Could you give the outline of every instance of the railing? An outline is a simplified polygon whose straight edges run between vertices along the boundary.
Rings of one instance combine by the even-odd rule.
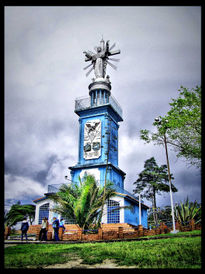
[[[55,193],[59,191],[59,188],[64,184],[51,184],[53,185],[48,185],[48,193]]]
[[[106,103],[100,100],[96,103],[91,106],[91,101],[90,97],[85,97],[77,98],[75,101],[75,111],[79,111],[87,109],[90,109],[96,107],[96,106],[111,105],[116,112],[122,117],[122,109],[117,101],[113,96],[109,96],[108,103]]]

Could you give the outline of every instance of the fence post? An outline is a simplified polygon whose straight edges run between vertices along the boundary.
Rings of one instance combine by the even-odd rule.
[[[142,225],[138,225],[138,234],[139,236],[143,236],[144,232],[143,234],[143,226]]]
[[[41,227],[36,227],[36,240],[41,240],[39,239]]]
[[[6,226],[4,234],[4,239],[8,239],[9,234],[10,236],[11,231],[11,227],[7,226]]]
[[[59,239],[62,240],[63,238],[63,227],[60,227],[59,230]]]
[[[190,223],[191,230],[195,230],[195,222],[193,218],[192,220],[191,218]]]
[[[155,233],[156,235],[160,234],[160,230],[161,231],[159,227],[158,226],[155,230]]]
[[[176,220],[175,226],[177,230],[181,231],[181,226],[179,222],[177,221]]]
[[[103,239],[102,228],[100,226],[98,229],[98,239],[101,240]]]
[[[165,228],[165,225],[162,221],[160,224],[160,228],[161,234],[165,234],[165,230],[164,232]]]
[[[118,236],[119,238],[123,238],[123,227],[118,227]]]
[[[81,227],[78,231],[78,239],[81,240],[82,240],[82,231]]]

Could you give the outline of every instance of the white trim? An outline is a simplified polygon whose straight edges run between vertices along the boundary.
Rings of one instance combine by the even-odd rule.
[[[39,208],[43,205],[49,203],[49,216],[48,220],[49,224],[51,224],[53,220],[53,217],[56,216],[59,218],[60,218],[60,215],[50,210],[55,204],[53,201],[48,198],[47,198],[43,200],[38,202],[36,205],[35,215],[35,219],[34,224],[37,225],[38,225],[39,217]]]

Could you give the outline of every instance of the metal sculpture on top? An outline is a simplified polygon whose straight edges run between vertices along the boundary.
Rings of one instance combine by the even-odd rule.
[[[107,60],[115,61],[119,61],[119,59],[111,58],[109,56],[120,54],[120,50],[111,51],[115,46],[115,42],[110,48],[109,45],[109,40],[105,43],[103,39],[100,42],[100,46],[98,46],[94,48],[96,52],[96,53],[93,52],[88,50],[83,52],[85,55],[85,61],[91,61],[91,64],[90,64],[83,69],[85,70],[91,66],[93,67],[86,73],[86,78],[94,68],[94,72],[96,79],[99,78],[105,78],[106,72],[106,67],[108,63],[112,68],[116,70],[118,68]]]

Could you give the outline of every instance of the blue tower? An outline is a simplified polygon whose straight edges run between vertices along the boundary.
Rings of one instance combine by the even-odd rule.
[[[73,183],[79,183],[79,176],[82,180],[85,174],[89,174],[94,175],[99,185],[104,186],[106,180],[113,182],[116,193],[112,200],[106,201],[102,219],[102,223],[125,223],[136,226],[140,224],[147,228],[147,212],[148,206],[142,203],[140,208],[137,197],[125,190],[124,185],[125,173],[118,166],[118,136],[119,122],[123,121],[121,108],[117,102],[111,94],[111,83],[108,76],[105,77],[106,67],[108,63],[112,68],[117,68],[107,60],[119,61],[116,59],[110,58],[110,56],[121,53],[119,50],[111,51],[115,44],[109,48],[109,40],[105,44],[102,39],[99,47],[95,47],[96,53],[90,51],[84,52],[86,57],[85,61],[91,61],[91,64],[85,67],[85,69],[92,66],[87,75],[94,69],[95,77],[92,83],[88,86],[89,92],[89,97],[83,98],[79,98],[75,100],[75,112],[79,117],[79,134],[78,161],[76,165],[69,167]],[[50,222],[55,214],[51,209],[54,203],[49,198],[52,193],[57,192],[61,184],[48,186],[48,192],[44,196],[33,201],[36,203],[36,209],[35,224],[41,224],[43,217],[48,216]],[[119,207],[124,207],[132,205],[132,210],[127,208],[119,209]],[[73,222],[73,220],[66,220],[67,224]],[[113,207],[116,210],[112,211]]]
[[[117,61],[119,59],[112,59],[108,57],[111,55],[120,54],[119,50],[111,52],[115,44],[109,49],[109,41],[105,43],[101,39],[101,46],[96,48],[96,54],[90,51],[84,52],[86,57],[85,61],[92,61],[85,69],[92,66],[91,70],[87,74],[87,75],[94,69],[96,78],[94,78],[92,83],[88,86],[89,92],[89,97],[76,99],[75,104],[75,112],[79,117],[79,134],[78,163],[74,166],[70,166],[72,182],[79,183],[79,176],[82,180],[85,174],[90,174],[95,176],[95,178],[101,186],[104,186],[106,180],[113,182],[116,192],[116,196],[111,200],[107,201],[103,218],[101,223],[127,223],[136,226],[140,224],[147,228],[147,211],[148,207],[141,202],[141,213],[139,217],[139,202],[137,197],[125,190],[124,185],[125,173],[118,166],[118,136],[119,122],[123,122],[122,114],[122,110],[120,106],[111,94],[111,83],[108,76],[105,77],[105,71],[107,63],[114,68],[117,68],[107,60]],[[110,209],[132,205],[132,210],[126,208],[119,210],[112,211]]]
[[[85,173],[95,175],[96,180],[103,186],[105,181],[105,175],[107,180],[110,180],[116,185],[123,189],[124,187],[124,182],[125,174],[118,166],[118,136],[119,122],[123,121],[122,116],[122,110],[118,103],[111,95],[111,84],[108,77],[107,79],[98,79],[89,85],[89,97],[87,98],[76,99],[75,104],[75,112],[79,117],[79,148],[78,161],[77,165],[70,167],[72,180],[74,182],[79,182],[79,176],[82,177]]]

